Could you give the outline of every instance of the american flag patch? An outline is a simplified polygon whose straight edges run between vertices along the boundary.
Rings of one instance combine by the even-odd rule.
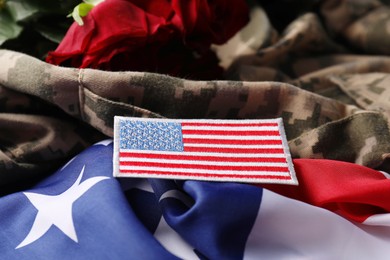
[[[272,183],[297,184],[296,178],[281,119],[257,120],[190,120],[158,119],[123,117],[114,117],[114,177],[169,178],[174,179],[247,182],[252,183]]]

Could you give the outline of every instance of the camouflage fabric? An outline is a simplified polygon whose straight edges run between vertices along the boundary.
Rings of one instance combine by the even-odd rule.
[[[226,70],[226,80],[214,81],[194,81],[158,74],[139,72],[114,72],[53,66],[31,56],[8,50],[0,50],[0,187],[3,193],[8,192],[7,187],[18,189],[17,185],[28,184],[58,168],[73,155],[95,142],[112,136],[114,115],[144,117],[249,119],[282,117],[284,122],[291,152],[294,158],[325,158],[353,162],[377,169],[389,169],[390,145],[389,119],[390,115],[390,56],[390,8],[379,1],[364,0],[358,1],[328,1],[318,2],[313,8],[298,16],[280,33],[273,27],[269,17],[273,15],[258,6],[252,8],[250,23],[224,46],[213,46]]]

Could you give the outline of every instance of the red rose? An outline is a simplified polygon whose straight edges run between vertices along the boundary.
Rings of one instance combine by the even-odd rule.
[[[91,11],[83,20],[85,25],[80,26],[76,23],[72,24],[64,38],[56,50],[48,54],[46,61],[53,64],[84,68],[94,68],[106,70],[126,70],[155,72],[190,78],[206,79],[215,77],[221,71],[216,56],[209,49],[212,43],[220,44],[226,41],[248,22],[248,11],[245,1],[231,0],[222,1],[190,0],[163,0],[157,1],[149,0],[106,0],[95,7]]]
[[[203,0],[191,1],[175,0],[171,2],[175,11],[181,19],[184,29],[187,44],[198,49],[204,49],[209,48],[212,43],[217,44],[223,44],[248,22],[248,8],[245,1],[229,0]]]

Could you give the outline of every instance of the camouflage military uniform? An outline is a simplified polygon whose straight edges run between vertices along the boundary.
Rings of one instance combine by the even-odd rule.
[[[27,55],[7,50],[0,50],[0,174],[0,185],[4,193],[31,183],[59,167],[73,156],[96,141],[112,136],[114,115],[146,117],[189,118],[214,118],[245,119],[282,117],[292,155],[296,158],[325,158],[353,162],[374,168],[386,170],[389,166],[390,146],[389,118],[390,114],[390,56],[390,7],[377,1],[334,1],[328,0],[318,4],[316,11],[303,13],[280,34],[272,26],[265,11],[259,7],[253,8],[251,23],[224,46],[213,46],[226,70],[226,81],[192,81],[159,74],[136,72],[111,72],[88,69],[79,69],[54,66]]]

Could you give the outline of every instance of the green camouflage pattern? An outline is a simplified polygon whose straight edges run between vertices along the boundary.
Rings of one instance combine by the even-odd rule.
[[[362,0],[358,1],[321,1],[313,11],[301,14],[280,33],[272,27],[267,13],[258,6],[253,8],[251,22],[230,41],[222,46],[213,46],[226,70],[226,80],[197,81],[144,72],[112,72],[89,69],[68,68],[50,65],[39,59],[14,51],[0,49],[0,189],[5,190],[11,186],[29,184],[58,168],[67,160],[95,142],[113,136],[113,116],[184,118],[251,119],[282,118],[293,158],[321,158],[347,161],[382,170],[389,169],[390,147],[390,56],[390,8],[379,1]]]

